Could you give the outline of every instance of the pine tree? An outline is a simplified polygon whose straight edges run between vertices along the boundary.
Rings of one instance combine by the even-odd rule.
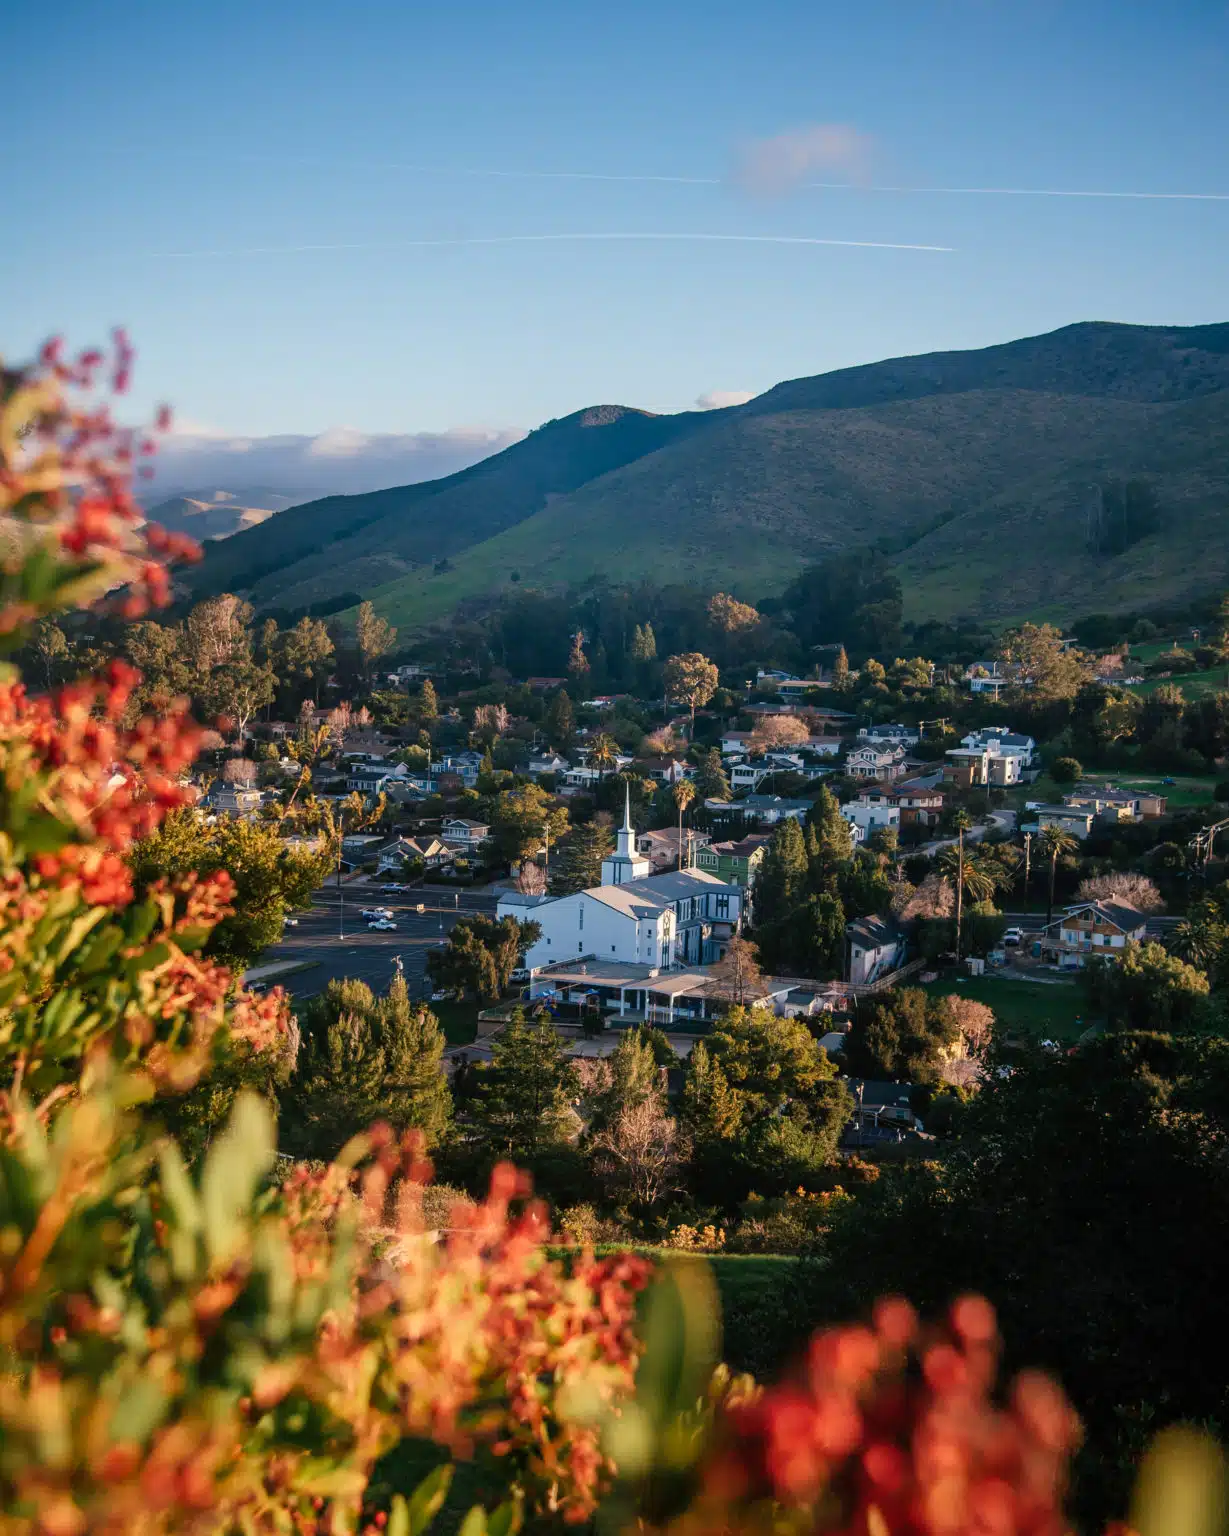
[[[568,1139],[576,1123],[572,1104],[576,1090],[574,1075],[563,1045],[549,1020],[531,1024],[518,1011],[504,1031],[492,1038],[492,1063],[480,1076],[474,1112],[478,1140],[491,1155],[523,1162]]]
[[[601,863],[613,846],[609,829],[603,823],[592,821],[575,827],[559,846],[551,871],[550,890],[553,895],[564,895],[591,888],[601,884]]]
[[[808,876],[806,849],[803,834],[798,822],[791,817],[779,823],[768,845],[755,887],[754,906],[756,927],[767,926],[787,917],[804,895]]]
[[[404,977],[396,977],[385,997],[377,999],[365,982],[349,978],[330,980],[323,993],[308,1001],[298,1012],[301,1037],[297,1066],[283,1098],[282,1131],[287,1150],[304,1157],[333,1157],[349,1137],[380,1119],[399,1132],[412,1127],[425,1131],[430,1146],[445,1138],[451,1118],[451,1097],[443,1069],[444,1036],[434,1015],[425,1007],[411,1003]]]
[[[656,640],[651,623],[646,622],[644,626],[635,625],[630,651],[632,660],[638,663],[649,663],[656,659],[657,651]]]
[[[385,1058],[385,1075],[380,1090],[380,1116],[399,1132],[411,1127],[425,1132],[428,1146],[435,1145],[445,1138],[451,1122],[451,1097],[443,1065],[445,1037],[436,1017],[424,1005],[411,1003],[404,975],[398,974],[376,1010]]]
[[[695,1043],[689,1056],[687,1071],[679,1101],[679,1116],[694,1137],[697,1146],[731,1141],[737,1134],[741,1118],[741,1108],[737,1094],[731,1087],[724,1073],[701,1039]]]
[[[839,690],[844,690],[849,684],[850,671],[847,654],[843,645],[838,648],[836,657],[833,664],[832,677],[833,686]]]
[[[709,799],[727,801],[731,798],[730,784],[724,769],[720,751],[713,747],[700,755],[694,780],[700,801]]]
[[[793,955],[802,974],[821,979],[839,979],[844,973],[846,933],[845,911],[837,895],[826,893],[811,897],[798,909],[793,923],[794,935]]]
[[[420,691],[418,713],[423,720],[435,720],[438,716],[438,701],[435,688],[429,678],[423,681]]]
[[[664,1097],[662,1075],[651,1043],[637,1030],[628,1030],[613,1053],[601,1066],[602,1071],[595,1090],[587,1096],[586,1107],[591,1135],[611,1127],[624,1111],[635,1109],[646,1103],[660,1103]]]
[[[826,786],[822,786],[808,815],[807,842],[808,875],[810,888],[815,894],[835,891],[840,872],[853,855],[854,847],[850,823],[841,813],[836,799]]]

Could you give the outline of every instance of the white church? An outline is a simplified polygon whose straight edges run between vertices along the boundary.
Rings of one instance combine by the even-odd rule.
[[[637,852],[628,799],[614,852],[602,862],[601,885],[559,898],[528,898],[512,892],[500,898],[497,916],[531,920],[541,925],[541,939],[526,953],[525,964],[531,971],[557,962],[587,960],[648,966],[659,969],[712,963],[720,958],[741,920],[744,891],[698,869],[651,875],[649,860]]]

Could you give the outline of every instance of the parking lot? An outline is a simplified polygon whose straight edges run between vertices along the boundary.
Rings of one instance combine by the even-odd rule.
[[[261,966],[280,961],[309,962],[311,968],[270,979],[298,998],[313,996],[335,977],[359,978],[381,993],[393,978],[397,957],[401,959],[412,997],[426,994],[425,965],[429,950],[444,941],[458,917],[478,912],[493,917],[498,897],[485,892],[421,890],[386,895],[378,884],[346,884],[340,908],[336,886],[316,892],[311,910],[297,914],[297,925],[287,927],[283,941],[265,952],[260,961]],[[394,914],[395,932],[369,931],[361,909],[387,906]],[[421,901],[427,909],[421,914],[415,909]]]

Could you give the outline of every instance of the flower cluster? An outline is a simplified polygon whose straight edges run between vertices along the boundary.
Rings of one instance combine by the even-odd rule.
[[[127,389],[133,361],[132,347],[122,331],[116,331],[110,355],[94,349],[68,360],[59,339],[46,344],[35,365],[22,370],[0,370],[0,523],[5,548],[3,598],[0,602],[0,634],[15,634],[48,609],[78,605],[122,586],[126,592],[120,610],[131,618],[170,601],[169,561],[199,558],[199,546],[186,537],[147,524],[133,493],[133,476],[145,468],[157,445],[149,433],[117,426],[107,405],[92,398],[104,376],[115,394]],[[159,413],[154,430],[167,431],[171,416],[165,409]]]
[[[872,1326],[838,1327],[815,1336],[803,1372],[730,1408],[716,1453],[705,1470],[701,1499],[679,1529],[756,1529],[771,1509],[778,1529],[839,1531],[854,1536],[967,1536],[1062,1536],[1068,1527],[1063,1508],[1067,1463],[1080,1438],[1079,1421],[1057,1385],[1038,1373],[1017,1378],[1005,1406],[995,1399],[999,1346],[994,1310],[980,1297],[966,1297],[954,1303],[945,1328],[924,1329],[907,1301],[889,1298],[876,1305]]]
[[[633,1258],[563,1264],[542,1251],[543,1215],[533,1204],[513,1216],[508,1203],[528,1192],[520,1174],[500,1168],[485,1202],[457,1212],[458,1229],[444,1245],[422,1234],[416,1216],[424,1169],[416,1142],[376,1131],[323,1173],[297,1168],[272,1199],[260,1187],[273,1156],[273,1125],[257,1100],[243,1099],[195,1185],[170,1147],[162,1148],[158,1192],[145,1220],[142,1157],[125,1151],[123,1110],[105,1096],[69,1107],[56,1146],[20,1130],[0,1155],[49,1189],[41,1216],[10,1203],[0,1180],[0,1215],[9,1238],[0,1254],[0,1342],[16,1347],[15,1368],[0,1383],[0,1430],[7,1447],[0,1483],[8,1533],[292,1531],[301,1536],[352,1529],[375,1461],[404,1436],[425,1436],[459,1454],[484,1446],[505,1460],[509,1487],[571,1521],[588,1519],[610,1479],[593,1413],[630,1395],[638,1351],[632,1318],[648,1266]],[[121,1274],[132,1227],[115,1218],[124,1207],[137,1212],[139,1291],[109,1283],[99,1295],[92,1277],[100,1266]]]

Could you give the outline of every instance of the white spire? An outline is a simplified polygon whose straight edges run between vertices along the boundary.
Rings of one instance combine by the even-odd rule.
[[[630,784],[625,785],[625,811],[623,825],[618,829],[615,852],[602,861],[602,885],[617,884],[646,877],[651,874],[651,865],[648,859],[639,854],[636,847],[636,836],[630,813]]]
[[[630,817],[630,782],[625,782],[625,816],[621,831],[629,833],[632,829]]]

